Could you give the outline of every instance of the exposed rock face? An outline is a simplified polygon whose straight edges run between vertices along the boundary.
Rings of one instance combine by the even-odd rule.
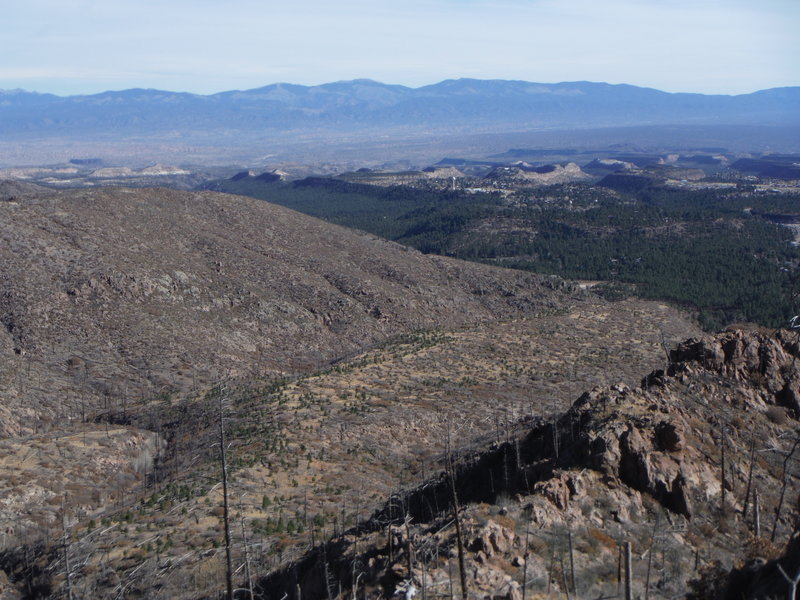
[[[585,167],[583,168],[592,170],[613,172],[616,171],[628,171],[636,169],[636,165],[630,162],[614,159],[595,159],[583,166]]]
[[[190,173],[189,171],[173,166],[158,163],[142,169],[137,173],[144,175],[158,176],[169,175],[185,175]]]
[[[475,552],[482,552],[487,557],[491,557],[497,553],[504,554],[511,552],[514,548],[517,537],[515,533],[491,520],[490,519],[481,530],[476,538],[470,544],[471,549]]]
[[[726,444],[729,436],[742,439],[750,433],[744,427],[729,434],[727,430],[731,423],[744,423],[742,413],[754,413],[764,418],[770,406],[788,408],[796,419],[800,414],[797,399],[800,395],[800,365],[795,366],[800,347],[796,333],[781,330],[774,335],[736,330],[681,343],[671,354],[669,373],[655,372],[643,380],[643,388],[634,390],[618,386],[609,390],[594,390],[583,395],[572,408],[570,419],[580,422],[589,463],[606,475],[616,477],[630,487],[650,495],[674,512],[691,518],[694,504],[701,504],[721,493],[720,473],[705,457],[718,454],[722,438],[721,428],[726,427]],[[628,414],[627,422],[599,418],[603,413],[620,414]],[[701,427],[698,418],[707,419],[712,428]]]
[[[568,419],[580,424],[581,435],[562,460],[586,464],[608,477],[617,480],[635,490],[652,496],[674,512],[690,517],[692,511],[688,488],[702,489],[706,494],[713,485],[707,483],[714,475],[703,463],[697,450],[684,443],[684,439],[688,434],[687,424],[665,400],[653,402],[653,395],[618,385],[617,389],[587,392],[576,402]],[[563,494],[570,486],[558,485],[563,492],[554,496],[556,507],[564,509],[568,504],[570,496]],[[553,480],[543,484],[543,490],[552,490]],[[627,420],[613,417],[627,413]]]
[[[454,178],[459,180],[459,187],[463,186],[463,180],[465,173],[452,166],[447,167],[431,166],[420,170],[389,171],[362,169],[354,173],[346,173],[339,175],[338,179],[355,183],[386,187],[402,185],[402,186],[441,189],[448,189],[452,187]]]
[[[665,421],[658,424],[655,431],[655,440],[657,449],[663,452],[677,452],[683,449],[683,442],[679,432],[674,424]]]
[[[528,182],[538,185],[546,185],[579,181],[585,181],[593,177],[586,173],[575,163],[570,162],[565,165],[558,164],[535,168],[526,168],[511,166],[496,167],[486,175],[484,179],[495,181],[513,180],[519,182]]]
[[[443,178],[448,179],[453,177],[458,178],[464,177],[464,173],[452,166],[450,167],[428,167],[422,171],[426,177],[434,179],[439,178]]]
[[[792,410],[796,416],[800,416],[800,368],[795,368],[800,350],[800,337],[797,332],[781,330],[774,336],[754,332],[746,333],[738,330],[723,333],[717,336],[688,340],[671,353],[671,359],[677,363],[672,374],[695,372],[698,363],[700,367],[741,382],[756,381],[760,383],[760,388],[768,393],[766,397],[752,398],[752,402],[759,404],[775,404]]]
[[[794,526],[797,507],[778,507],[784,459],[792,451],[797,423],[791,412],[782,423],[767,414],[795,378],[793,365],[798,349],[794,332],[767,334],[731,331],[680,344],[666,373],[659,370],[644,379],[640,389],[619,385],[587,391],[558,420],[538,420],[523,438],[498,445],[470,458],[457,473],[457,489],[464,510],[461,516],[466,542],[465,562],[470,596],[516,598],[521,586],[544,573],[548,585],[563,591],[573,591],[567,560],[566,538],[569,534],[570,553],[575,552],[582,588],[597,596],[611,591],[597,574],[617,561],[619,540],[631,540],[642,557],[653,551],[674,552],[675,570],[649,590],[652,596],[669,597],[686,593],[688,580],[696,576],[696,556],[703,555],[706,562],[719,561],[720,569],[745,562],[753,556],[750,544],[770,545],[752,534],[753,488],[759,487],[762,519],[770,518],[780,540],[786,540]],[[372,551],[396,576],[381,579],[384,594],[390,595],[402,579],[431,586],[456,568],[455,534],[449,510],[438,513],[427,507],[441,506],[447,497],[447,479],[429,481],[403,499],[416,548],[448,548],[448,565],[433,561],[424,568],[420,551],[413,572],[391,570],[388,551],[377,538]],[[782,594],[776,564],[759,561],[734,573],[729,587],[730,599],[744,590],[748,599]],[[796,536],[781,564],[795,573],[799,567]],[[540,557],[548,551],[544,538],[562,549],[559,567]],[[391,515],[390,509],[377,514],[366,528],[377,532]],[[402,540],[396,540],[394,562],[402,564]],[[539,554],[529,552],[532,538],[538,536]],[[276,575],[273,591],[283,590]],[[750,459],[752,442],[759,459]],[[502,509],[490,504],[503,497]],[[729,539],[743,540],[733,547]],[[748,504],[750,517],[742,518]]]

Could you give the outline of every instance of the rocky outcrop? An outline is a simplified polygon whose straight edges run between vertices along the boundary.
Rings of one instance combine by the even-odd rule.
[[[764,333],[733,330],[714,336],[688,340],[671,352],[672,367],[671,374],[690,373],[702,368],[769,393],[764,399],[767,403],[785,407],[793,411],[800,418],[800,366],[797,361],[800,350],[800,335],[796,331],[780,330],[773,335]]]
[[[602,172],[631,171],[637,169],[636,165],[630,162],[615,159],[603,158],[597,158],[588,163],[583,166],[583,170]]]
[[[466,581],[472,597],[517,598],[522,586],[543,575],[548,587],[573,592],[578,584],[598,595],[610,592],[599,573],[618,560],[621,540],[631,540],[641,560],[650,553],[672,553],[675,569],[651,589],[652,596],[671,597],[685,593],[700,564],[719,564],[713,577],[724,578],[725,568],[746,561],[758,539],[752,533],[753,488],[759,487],[761,518],[769,519],[778,539],[785,539],[794,525],[792,509],[780,506],[781,467],[794,438],[796,423],[788,413],[784,422],[777,422],[767,413],[771,403],[793,377],[791,371],[797,349],[793,332],[770,334],[732,331],[681,344],[673,353],[669,368],[646,377],[639,388],[617,385],[586,391],[561,418],[529,421],[530,431],[513,441],[498,444],[476,456],[466,457],[457,471],[456,485],[463,508],[460,518],[464,536]],[[406,525],[391,527],[393,547],[377,541],[372,550],[387,564],[380,593],[388,596],[411,585],[429,590],[454,582],[458,556],[446,478],[439,478],[409,492],[401,501]],[[746,569],[734,572],[730,590],[754,590],[747,598],[781,595],[776,563],[762,576],[771,578],[769,585]],[[377,512],[357,544],[363,544],[393,518],[391,509]],[[286,591],[277,575],[266,586],[275,595]],[[796,572],[796,547],[780,563]],[[414,549],[415,567],[407,569],[409,538]],[[710,577],[711,569],[701,568],[699,577]],[[731,545],[730,539],[752,541]],[[742,518],[748,504],[751,516]],[[572,568],[584,573],[574,578]],[[529,550],[538,543],[538,554]]]
[[[668,453],[659,450],[654,437],[646,440],[637,428],[631,427],[620,437],[621,459],[619,465],[619,476],[621,480],[637,490],[646,492],[663,503],[668,509],[690,518],[691,513],[686,495],[687,479],[681,461]],[[673,424],[668,424],[670,428],[675,428]]]
[[[505,182],[530,183],[538,185],[548,185],[587,180],[593,177],[586,173],[575,163],[570,162],[564,165],[557,164],[538,167],[506,166],[500,166],[493,169],[483,178],[495,182]]]
[[[496,554],[506,554],[512,551],[517,541],[517,537],[515,533],[493,521],[489,520],[483,527],[469,545],[471,550],[475,552],[482,552],[485,557],[490,557]]]

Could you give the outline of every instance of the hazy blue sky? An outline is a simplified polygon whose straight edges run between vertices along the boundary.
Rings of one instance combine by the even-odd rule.
[[[254,0],[8,0],[0,18],[0,89],[21,88],[64,95],[143,87],[202,93],[252,88],[276,82],[315,84],[352,78],[369,78],[416,87],[445,79],[462,77],[516,79],[540,82],[585,80],[642,85],[675,92],[744,93],[765,88],[800,84],[800,0],[394,0],[312,0],[285,2]]]

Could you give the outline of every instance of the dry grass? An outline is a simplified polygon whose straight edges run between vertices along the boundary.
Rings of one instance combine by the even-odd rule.
[[[0,509],[0,526],[7,534],[5,541],[10,543],[46,522],[54,525],[55,515],[53,510],[64,502],[68,521],[87,520],[116,499],[121,491],[137,486],[141,478],[140,465],[149,465],[152,461],[154,434],[119,428],[106,429],[87,424],[80,433],[63,432],[39,435],[22,440],[14,439],[0,441],[0,495],[3,499]]]
[[[631,299],[616,304],[613,314],[600,303],[585,301],[566,314],[553,314],[437,333],[414,334],[383,345],[319,373],[302,377],[266,392],[256,387],[242,387],[229,399],[232,476],[231,493],[234,515],[235,561],[242,563],[241,512],[260,573],[298,555],[313,538],[318,540],[367,517],[395,489],[416,484],[439,469],[448,431],[454,448],[467,447],[493,439],[504,439],[508,425],[521,417],[562,410],[586,389],[618,381],[636,384],[641,375],[663,365],[659,326],[665,327],[671,340],[683,339],[697,331],[676,311],[664,306]],[[220,567],[221,521],[219,511],[222,499],[217,465],[210,461],[215,452],[209,450],[192,468],[142,494],[138,480],[126,480],[128,508],[103,519],[90,535],[81,524],[74,535],[87,537],[89,564],[124,562],[123,575],[134,568],[131,555],[150,564],[173,597],[188,597],[208,583]],[[62,466],[68,455],[75,465],[85,464],[84,454],[100,457],[114,451],[100,430],[84,439],[81,432],[62,437],[45,456],[25,460]],[[102,498],[115,502],[119,494],[111,482]],[[151,411],[164,403],[133,408]]]

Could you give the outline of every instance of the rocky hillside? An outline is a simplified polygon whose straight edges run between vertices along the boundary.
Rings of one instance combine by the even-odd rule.
[[[424,255],[398,245],[336,227],[260,201],[211,193],[184,193],[159,189],[70,191],[42,194],[18,189],[0,205],[0,347],[4,357],[0,370],[10,392],[2,406],[16,409],[0,418],[0,431],[19,435],[59,416],[87,418],[111,401],[196,389],[223,376],[291,374],[320,366],[398,334],[433,327],[450,327],[559,309],[566,301],[561,282]],[[62,409],[56,409],[50,399],[59,393]]]
[[[800,487],[800,408],[797,403],[800,379],[796,364],[800,345],[796,332],[767,333],[732,331],[713,337],[689,340],[672,351],[668,370],[656,370],[635,387],[619,384],[587,391],[560,418],[528,418],[484,451],[456,457],[455,467],[407,493],[396,495],[367,521],[313,550],[295,564],[261,582],[265,597],[361,597],[388,597],[412,589],[426,597],[461,597],[462,581],[468,598],[507,598],[540,597],[553,593],[598,597],[621,593],[624,545],[632,548],[631,584],[636,595],[667,598],[691,593],[696,598],[784,597],[788,586],[777,566],[794,578],[800,567],[796,560],[800,513],[796,498]],[[454,496],[462,506],[453,510]]]
[[[560,409],[580,390],[605,381],[609,370],[629,380],[663,362],[662,338],[681,339],[697,329],[683,313],[664,305],[633,300],[612,304],[574,289],[560,280],[433,257],[256,200],[212,193],[122,189],[55,191],[6,184],[0,205],[0,432],[0,573],[0,592],[29,598],[58,595],[113,597],[134,593],[147,597],[196,598],[216,589],[220,570],[218,442],[221,397],[231,443],[231,483],[237,494],[241,534],[259,543],[251,568],[259,578],[299,556],[310,538],[321,540],[375,510],[385,495],[423,480],[436,468],[446,422],[457,423],[458,448],[473,447],[491,422],[497,432],[526,411]],[[71,568],[65,578],[64,539]]]

